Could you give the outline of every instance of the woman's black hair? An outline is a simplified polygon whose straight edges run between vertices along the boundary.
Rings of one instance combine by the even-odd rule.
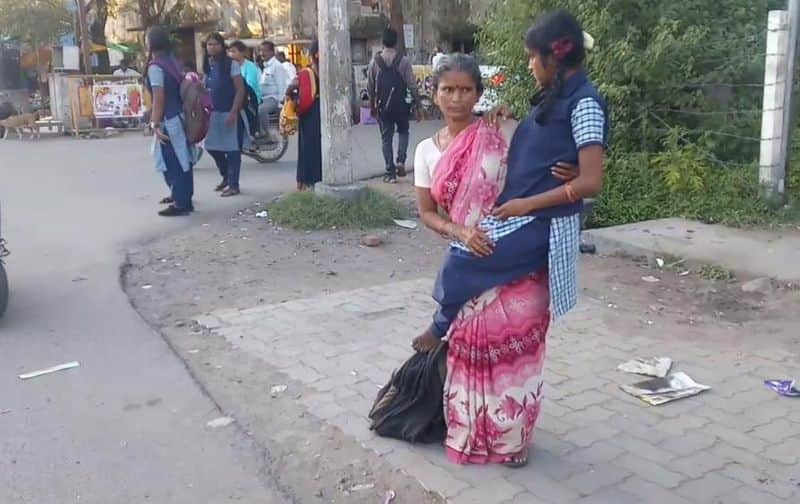
[[[160,26],[154,26],[148,30],[147,35],[148,57],[148,61],[152,61],[154,53],[169,54],[172,50],[172,42],[169,31],[165,28]]]
[[[471,56],[459,53],[455,53],[444,57],[433,71],[431,78],[431,84],[434,91],[438,88],[440,81],[444,74],[451,72],[461,72],[469,75],[473,80],[479,97],[484,91],[484,85],[478,62]]]
[[[319,56],[319,43],[317,40],[313,40],[309,46],[309,56],[313,58]]]
[[[223,72],[227,73],[230,66],[230,58],[227,54],[225,41],[223,36],[219,33],[213,32],[208,35],[205,42],[203,45],[204,56],[203,61],[203,72],[205,75],[209,75],[211,71],[210,57],[207,50],[207,45],[208,41],[213,40],[219,43],[222,47],[222,52],[220,56],[220,61],[222,62]]]
[[[564,82],[564,75],[566,71],[580,66],[586,58],[583,30],[578,20],[571,14],[564,10],[556,10],[544,14],[530,27],[525,36],[525,42],[528,49],[536,52],[539,56],[544,58],[553,55],[557,66],[555,80],[552,87],[548,89],[542,89],[534,98],[534,104],[541,105],[536,116],[537,122],[542,123],[547,120],[554,103],[560,92]]]

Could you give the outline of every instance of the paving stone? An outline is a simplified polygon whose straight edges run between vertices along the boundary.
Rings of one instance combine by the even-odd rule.
[[[643,479],[660,485],[666,488],[675,488],[682,482],[687,479],[685,476],[667,469],[658,464],[632,454],[626,454],[614,461],[613,464],[629,470]]]
[[[593,494],[603,488],[611,486],[621,482],[631,475],[631,471],[608,464],[602,464],[595,466],[587,472],[577,474],[566,480],[564,483],[579,492],[583,496],[588,496]]]
[[[608,488],[604,488],[596,492],[575,502],[582,504],[642,504],[640,498],[615,487],[610,487]]]
[[[561,417],[563,420],[580,427],[589,426],[593,425],[599,422],[603,422],[615,415],[615,413],[600,406],[594,405],[595,406],[590,406],[580,411],[575,411],[565,414]]]
[[[608,439],[618,435],[620,431],[616,428],[608,424],[604,423],[594,425],[589,427],[579,428],[568,432],[563,439],[579,447],[587,447],[598,441]]]
[[[682,484],[677,490],[677,493],[686,498],[697,502],[704,503],[712,502],[716,499],[720,498],[743,485],[739,482],[735,481],[715,473],[709,473],[702,477]]]
[[[546,502],[556,504],[568,503],[572,502],[580,497],[579,493],[575,490],[567,486],[561,481],[556,480],[538,471],[525,470],[524,472],[515,472],[508,476],[509,481],[520,485],[527,489],[533,496]]]
[[[795,491],[797,487],[772,479],[775,477],[768,471],[756,471],[735,463],[728,465],[718,472],[719,474],[757,489],[757,490],[769,493],[781,498],[790,498]]]
[[[681,436],[686,432],[701,428],[709,423],[709,419],[699,416],[690,414],[686,414],[676,418],[666,419],[658,423],[657,429],[671,436]]]
[[[549,432],[538,429],[534,432],[533,443],[537,450],[545,451],[553,454],[557,456],[562,456],[576,449],[576,446],[563,440],[559,437]]]
[[[715,436],[727,443],[736,447],[755,453],[761,452],[766,446],[765,442],[753,436],[744,434],[740,431],[716,424],[712,424],[703,428],[702,432]]]
[[[587,448],[578,449],[573,451],[568,454],[567,459],[577,463],[584,463],[592,465],[598,465],[607,463],[612,461],[627,451],[613,443],[614,439],[599,441]]]
[[[668,435],[661,431],[658,427],[660,424],[658,420],[653,421],[655,426],[649,425],[643,421],[641,415],[631,416],[616,415],[609,420],[609,423],[619,429],[627,435],[633,436],[650,444],[658,444],[668,438]]]
[[[631,453],[648,460],[665,466],[670,460],[674,458],[673,454],[664,449],[642,440],[628,436],[621,435],[609,440],[609,443],[621,449],[626,452]]]
[[[767,424],[757,428],[750,434],[772,444],[783,443],[787,437],[796,436],[800,433],[800,425],[782,418],[776,420],[771,421]]]
[[[713,446],[717,441],[716,437],[704,428],[686,433],[678,437],[673,437],[661,444],[662,448],[677,455],[684,456],[690,455],[700,450],[704,450]]]
[[[787,504],[787,502],[797,502],[797,500],[789,501],[777,497],[769,493],[760,491],[752,487],[744,486],[737,490],[734,494],[742,504]]]
[[[524,492],[524,488],[519,485],[511,483],[503,478],[498,480],[493,480],[490,485],[484,485],[480,487],[469,488],[452,499],[453,504],[484,504],[488,502],[498,502],[511,499],[516,495]]]
[[[446,497],[452,502],[464,502],[464,504],[476,501],[457,501],[453,499],[457,496],[460,496],[464,491],[471,488],[470,484],[456,478],[448,471],[423,460],[412,465],[402,468],[406,473],[415,478],[422,484],[425,489],[438,493]],[[493,488],[487,485],[483,485],[479,489],[484,492],[490,492]],[[518,490],[506,498],[514,497],[513,495],[522,491],[521,487],[514,487]],[[388,455],[392,457],[394,453]]]
[[[687,457],[680,458],[673,460],[669,463],[669,468],[680,472],[692,478],[699,478],[707,473],[723,468],[728,462],[715,453],[707,451],[699,451]]]
[[[541,498],[529,492],[523,492],[518,494],[512,499],[503,502],[500,504],[561,504],[555,501],[548,501]]]
[[[624,481],[619,487],[622,490],[639,498],[641,503],[654,504],[689,504],[689,501],[676,494],[675,490],[668,490],[661,486],[636,476],[632,476]],[[694,503],[699,501],[690,501]]]
[[[577,473],[586,471],[591,467],[586,462],[580,461],[573,461],[566,457],[556,455],[539,447],[535,442],[529,453],[529,463],[525,471],[519,471],[520,475],[524,474],[539,473],[557,481],[562,481]],[[517,480],[511,480],[517,482]]]
[[[769,459],[785,464],[798,464],[800,461],[800,442],[796,439],[791,439],[776,445],[771,446],[764,451],[764,456]]]
[[[568,395],[560,401],[561,405],[574,410],[582,410],[590,406],[600,404],[611,398],[607,395],[594,390],[588,390],[586,391],[572,395]]]
[[[723,443],[718,443],[709,450],[708,452],[726,463],[739,463],[747,466],[756,467],[760,467],[768,463],[766,457],[762,457],[757,454]]]
[[[536,431],[545,431],[557,434],[562,436],[576,429],[576,427],[569,423],[564,421],[557,417],[550,415],[545,408],[540,414],[536,426]]]

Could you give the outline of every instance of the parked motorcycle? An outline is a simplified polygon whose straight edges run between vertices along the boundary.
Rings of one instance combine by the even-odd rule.
[[[280,120],[280,111],[268,115],[267,122],[267,131],[260,131],[252,140],[250,149],[244,149],[241,153],[261,163],[271,163],[279,161],[285,154],[288,150],[289,140],[287,136],[281,134],[279,126]]]
[[[9,294],[9,289],[7,277],[4,265],[4,258],[8,256],[10,252],[8,250],[5,245],[5,241],[2,237],[2,230],[0,226],[0,318],[2,318],[7,306]],[[2,219],[0,213],[0,225]]]

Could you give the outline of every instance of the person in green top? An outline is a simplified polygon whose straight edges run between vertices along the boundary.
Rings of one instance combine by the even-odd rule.
[[[255,63],[246,58],[247,48],[243,42],[237,40],[230,45],[229,50],[229,56],[234,60],[240,64],[242,76],[247,86],[253,90],[260,105],[263,99],[262,91],[260,85],[261,71]]]

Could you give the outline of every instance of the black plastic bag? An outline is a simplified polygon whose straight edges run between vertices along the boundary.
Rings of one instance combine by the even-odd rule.
[[[441,342],[438,347],[429,353],[416,353],[394,372],[389,382],[379,391],[375,402],[369,414],[372,423],[370,429],[376,432],[379,436],[403,440],[414,443],[429,443],[442,442],[446,436],[446,427],[443,410],[443,388],[446,377],[447,342]]]

